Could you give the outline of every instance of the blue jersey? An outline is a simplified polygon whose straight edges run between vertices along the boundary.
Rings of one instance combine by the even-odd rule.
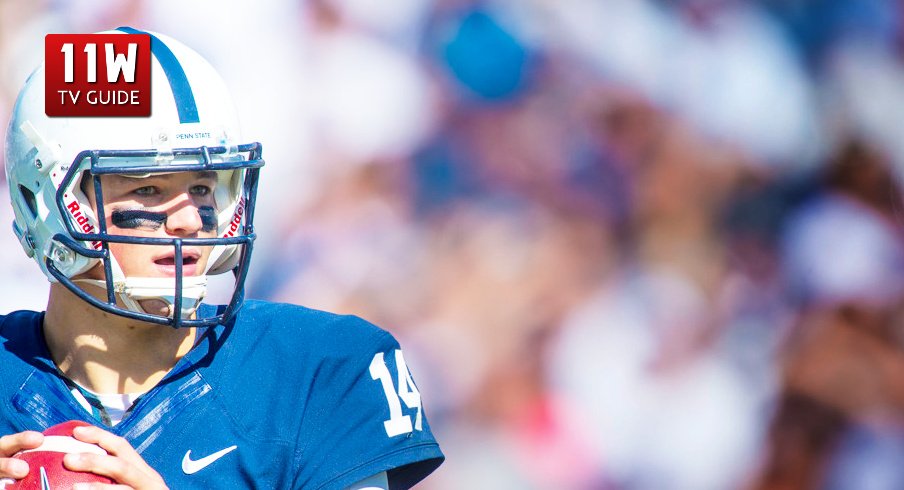
[[[196,345],[157,386],[136,401],[130,413],[110,431],[126,438],[172,488],[234,489],[239,488],[284,489],[340,489],[379,472],[388,471],[390,488],[409,488],[438,467],[444,458],[424,416],[421,400],[398,344],[390,334],[356,317],[335,315],[292,305],[247,301],[230,324],[199,330]],[[75,399],[51,359],[42,332],[43,313],[19,311],[0,319],[0,435],[29,430],[42,430],[60,422],[77,419],[100,425]]]

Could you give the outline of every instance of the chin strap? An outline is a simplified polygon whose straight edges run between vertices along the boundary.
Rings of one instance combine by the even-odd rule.
[[[174,313],[175,293],[174,278],[127,277],[122,281],[114,281],[114,291],[127,309],[139,313],[147,313],[141,306],[139,302],[145,300],[161,300],[168,306],[169,312],[167,316],[172,318]],[[182,295],[181,318],[185,319],[189,318],[194,314],[207,292],[207,275],[182,277]],[[78,279],[72,282],[90,284],[106,291],[106,281],[91,279]]]

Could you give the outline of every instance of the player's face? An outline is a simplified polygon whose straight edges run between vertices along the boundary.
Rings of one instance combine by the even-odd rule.
[[[163,238],[204,238],[215,237],[217,230],[217,211],[214,196],[218,178],[214,172],[177,172],[138,178],[119,175],[105,175],[101,178],[104,200],[104,212],[108,233],[112,235]],[[126,277],[176,277],[175,250],[173,246],[155,246],[115,243],[110,242],[109,247]],[[212,247],[183,246],[182,250],[183,258],[183,276],[201,275],[205,271]],[[102,280],[104,276],[101,264],[86,273],[90,278]],[[96,196],[89,190],[87,194],[93,207],[97,208]]]
[[[164,238],[207,238],[216,236],[217,226],[214,193],[217,183],[215,172],[178,172],[139,178],[116,175],[103,175],[104,211],[108,233],[117,235]],[[110,243],[110,248],[126,277],[175,277],[175,249],[171,246],[151,246]],[[183,276],[201,275],[204,271],[212,247],[183,247]],[[90,200],[96,209],[96,203],[93,193],[89,192]]]

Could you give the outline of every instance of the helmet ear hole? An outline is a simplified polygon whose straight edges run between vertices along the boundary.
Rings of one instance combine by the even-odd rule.
[[[33,220],[37,218],[38,213],[37,208],[37,200],[35,194],[30,190],[24,186],[20,184],[18,187],[19,191],[22,195],[24,201],[30,214],[30,218]]]

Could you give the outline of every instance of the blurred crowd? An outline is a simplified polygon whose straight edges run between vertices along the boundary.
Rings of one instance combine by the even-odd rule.
[[[371,0],[174,1],[0,0],[0,120],[4,125],[18,87],[41,56],[46,32],[92,32],[126,24],[167,33],[200,50],[222,73],[232,87],[248,138],[263,142],[265,159],[258,210],[259,241],[248,295],[360,315],[395,333],[403,346],[448,462],[419,488],[690,490],[904,489],[904,219],[901,188],[904,157],[904,3],[897,0]],[[4,280],[0,304],[4,310],[44,307],[46,284],[10,234],[2,234]]]

